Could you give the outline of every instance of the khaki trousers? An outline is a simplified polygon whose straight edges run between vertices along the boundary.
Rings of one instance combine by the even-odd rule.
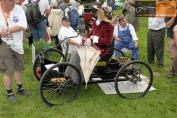
[[[167,46],[170,56],[172,60],[170,67],[169,73],[173,74],[177,74],[177,48],[175,42],[175,40],[173,39],[169,39],[168,42]]]

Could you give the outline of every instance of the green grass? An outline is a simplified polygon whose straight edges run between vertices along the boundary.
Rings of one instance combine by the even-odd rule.
[[[26,88],[32,92],[32,96],[28,97],[17,96],[17,103],[9,103],[6,99],[6,92],[4,89],[2,82],[2,73],[0,76],[1,79],[0,84],[0,118],[177,118],[177,104],[176,100],[177,96],[177,85],[172,83],[171,80],[166,77],[168,70],[170,62],[169,56],[166,47],[166,42],[165,45],[165,67],[160,69],[156,67],[156,64],[150,65],[155,73],[154,78],[153,86],[158,90],[150,92],[144,97],[140,99],[132,100],[123,99],[116,95],[104,95],[104,94],[97,85],[89,85],[87,91],[83,87],[79,96],[74,102],[66,104],[62,106],[57,106],[50,108],[48,107],[41,101],[39,93],[39,83],[34,77],[32,72],[31,55],[31,49],[27,45],[27,41],[25,41],[25,65],[24,80],[24,84],[25,88]],[[146,49],[146,45],[147,41],[146,37],[147,29],[147,19],[141,17],[141,29],[138,34],[140,46],[140,59],[147,62]],[[16,90],[14,82],[14,91]]]

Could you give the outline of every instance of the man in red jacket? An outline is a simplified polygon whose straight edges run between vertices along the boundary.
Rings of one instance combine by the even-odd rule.
[[[97,20],[94,21],[92,25],[92,29],[90,33],[88,33],[88,37],[90,37],[90,38],[94,44],[94,46],[97,46],[101,51],[101,56],[103,56],[107,54],[110,48],[110,46],[112,43],[114,27],[112,25],[109,20],[110,20],[111,10],[109,7],[104,7],[100,9],[99,10],[96,6],[95,8],[97,9]],[[95,38],[96,37],[98,38]]]

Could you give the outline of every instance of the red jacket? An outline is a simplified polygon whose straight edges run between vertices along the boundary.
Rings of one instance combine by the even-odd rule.
[[[99,37],[98,41],[99,42],[95,44],[101,51],[101,56],[103,56],[108,53],[108,52],[113,40],[113,34],[114,28],[110,23],[103,21],[101,21],[100,25],[98,25],[97,27],[96,22],[95,20],[92,25],[92,29],[90,33],[88,33],[88,37],[92,36],[90,35],[97,36]]]

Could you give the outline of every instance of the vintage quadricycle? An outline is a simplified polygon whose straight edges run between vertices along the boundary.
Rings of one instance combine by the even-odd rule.
[[[79,95],[79,91],[84,84],[86,83],[81,80],[81,72],[78,68],[68,61],[68,48],[69,44],[67,42],[67,49],[65,54],[55,48],[46,49],[42,50],[36,58],[34,62],[33,69],[34,74],[37,80],[40,80],[40,95],[44,103],[50,106],[59,104],[63,104],[74,100]],[[97,83],[114,82],[115,86],[115,90],[121,97],[126,98],[138,98],[142,97],[147,94],[152,84],[153,80],[153,74],[151,68],[147,64],[142,61],[138,60],[134,61],[124,55],[122,51],[118,49],[110,47],[109,52],[105,56],[101,57],[91,73],[88,83],[89,84]],[[116,58],[112,58],[113,53],[116,51],[120,53],[120,56]],[[65,73],[68,68],[77,75],[73,76],[71,72],[71,74]],[[126,90],[130,90],[132,92],[126,92]],[[77,80],[77,84],[75,81],[72,80]],[[98,77],[100,79],[94,79]],[[68,37],[68,39],[70,38],[72,37]]]

